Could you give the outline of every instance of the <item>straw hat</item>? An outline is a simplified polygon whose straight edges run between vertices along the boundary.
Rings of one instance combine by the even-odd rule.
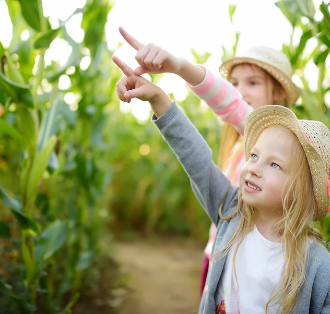
[[[242,54],[236,57],[223,62],[219,69],[222,77],[229,80],[230,75],[233,67],[239,64],[246,63],[253,64],[258,66],[266,71],[276,79],[280,83],[284,90],[287,96],[288,105],[293,105],[299,97],[299,90],[297,86],[293,83],[291,79],[292,73],[290,61],[284,53],[280,52],[268,47],[262,46],[253,47],[248,50]]]
[[[246,159],[262,131],[267,128],[280,125],[285,127],[292,131],[297,137],[302,146],[307,158],[313,182],[313,188],[315,200],[317,204],[317,211],[314,216],[314,220],[320,220],[325,217],[329,209],[330,187],[330,131],[324,124],[318,121],[298,120],[294,113],[286,107],[274,105],[269,105],[258,108],[249,115],[245,128],[245,145]]]

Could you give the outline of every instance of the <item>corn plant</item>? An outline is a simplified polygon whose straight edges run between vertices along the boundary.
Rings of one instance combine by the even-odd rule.
[[[115,84],[108,81],[110,72],[109,63],[100,70],[100,62],[111,58],[111,52],[107,50],[104,40],[104,29],[110,7],[107,1],[88,1],[84,9],[78,9],[65,21],[60,21],[59,27],[52,29],[48,20],[43,14],[42,1],[7,1],[7,5],[14,31],[10,46],[6,49],[0,44],[1,67],[0,72],[0,94],[1,114],[0,131],[2,135],[1,159],[6,168],[1,174],[3,184],[0,188],[0,197],[3,207],[9,208],[13,216],[3,213],[0,223],[0,234],[4,241],[0,247],[9,253],[3,264],[6,275],[0,283],[0,312],[7,313],[68,313],[78,297],[83,275],[99,252],[99,239],[101,223],[100,209],[104,209],[104,192],[109,180],[109,167],[104,140],[106,136],[101,128],[107,121],[105,111]],[[56,37],[64,39],[72,48],[72,54],[63,67],[55,62],[45,68],[45,53]],[[73,112],[64,99],[64,93],[57,88],[60,76],[66,73],[69,67],[72,73],[72,91],[79,93],[79,109]],[[83,13],[82,27],[85,31],[84,43],[78,44],[68,35],[65,24],[74,14]],[[79,66],[83,57],[82,48],[89,48],[91,63],[87,70],[82,71]],[[20,35],[23,30],[28,31],[30,36],[29,40],[21,40]]]

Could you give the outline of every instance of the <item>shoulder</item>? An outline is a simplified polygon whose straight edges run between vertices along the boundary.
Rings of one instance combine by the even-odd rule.
[[[324,245],[316,242],[312,242],[308,256],[307,267],[307,278],[312,281],[316,284],[320,284],[329,288],[330,288],[330,282],[328,278],[330,277],[330,254]]]
[[[309,253],[307,271],[306,275],[308,290],[311,295],[310,304],[311,313],[329,313],[330,307],[330,282],[329,278],[330,274],[330,254],[323,244],[319,244],[321,243],[312,242]]]
[[[326,264],[328,265],[330,270],[330,254],[329,252],[324,245],[320,244],[322,243],[313,242],[313,252],[315,261],[323,264],[325,262],[329,262]]]

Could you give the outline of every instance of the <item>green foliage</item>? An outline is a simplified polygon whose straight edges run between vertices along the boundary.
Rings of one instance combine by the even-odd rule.
[[[51,29],[49,21],[42,15],[42,1],[6,1],[13,26],[13,38],[7,50],[0,44],[1,67],[0,72],[0,195],[0,238],[11,242],[11,248],[20,257],[14,262],[8,261],[3,253],[0,260],[8,275],[0,284],[0,308],[6,308],[6,314],[38,312],[56,314],[70,313],[78,297],[81,284],[100,252],[100,240],[103,232],[151,234],[155,232],[169,234],[182,234],[207,239],[209,220],[193,194],[186,174],[151,122],[140,122],[130,113],[122,113],[115,92],[115,86],[122,74],[111,62],[112,53],[104,40],[104,31],[111,5],[104,0],[88,0],[84,9],[78,9],[71,14],[83,13],[82,27],[86,34],[82,43],[76,42],[68,35],[64,20],[57,29]],[[330,110],[324,99],[329,90],[327,62],[329,57],[330,41],[330,26],[329,5],[323,2],[319,8],[324,17],[316,21],[314,3],[309,0],[286,0],[275,3],[294,27],[301,30],[302,35],[298,44],[283,45],[283,50],[291,60],[294,73],[302,82],[300,102],[293,108],[300,118],[316,119],[330,125]],[[217,118],[201,105],[201,101],[188,90],[187,98],[178,103],[213,149],[215,163],[217,159],[221,126]],[[64,64],[53,62],[45,68],[43,56],[56,37],[63,39],[73,51]],[[312,92],[303,71],[310,62],[319,69],[318,89]],[[232,48],[223,48],[223,59],[234,57],[240,34],[236,32]],[[60,75],[67,75],[72,84],[65,92],[57,88]],[[330,220],[328,216],[323,222],[317,224],[327,239],[330,233]],[[210,53],[200,55],[192,51],[197,63],[204,64]],[[86,54],[92,59],[87,69],[81,70],[80,62]],[[310,54],[305,53],[309,41],[317,39],[318,44]],[[228,14],[232,21],[237,6],[229,6]],[[29,40],[23,41],[20,36],[26,29],[30,34]],[[151,75],[152,81],[158,82],[162,76]],[[36,56],[39,60],[37,74],[33,74],[36,67]],[[303,23],[303,17],[308,18],[309,24]],[[68,101],[70,94],[74,99]]]
[[[19,242],[21,246],[18,252],[23,269],[7,268],[10,283],[4,283],[0,292],[7,314],[40,312],[55,313],[71,313],[71,309],[79,296],[80,285],[85,273],[100,252],[99,240],[103,225],[108,221],[100,216],[100,208],[106,208],[104,192],[110,181],[110,165],[103,127],[108,122],[108,115],[104,114],[115,87],[115,80],[109,88],[108,80],[111,69],[111,55],[103,40],[104,29],[108,13],[111,8],[108,4],[96,0],[89,2],[86,8],[78,9],[56,29],[52,29],[44,16],[41,1],[6,1],[14,30],[12,42],[7,50],[0,44],[1,67],[0,72],[0,133],[0,176],[5,187],[15,197],[9,198],[4,188],[0,187],[0,206],[10,210],[15,220],[9,225],[7,214],[0,218],[0,237]],[[72,53],[64,66],[54,63],[44,68],[44,54],[56,37],[62,37],[72,48]],[[83,17],[86,43],[78,44],[67,33],[65,23],[76,13],[83,13]],[[59,77],[70,69],[71,90],[77,97],[76,110],[72,110],[65,100],[66,91],[61,91],[57,88]],[[92,52],[92,61],[88,69],[83,71],[78,67],[83,57],[82,49],[87,47]],[[27,29],[30,35],[29,41],[21,41],[20,34]],[[37,73],[32,73],[37,55],[39,59]],[[51,92],[43,90],[46,83]],[[64,300],[71,300],[65,307]],[[5,259],[3,265],[8,265]]]

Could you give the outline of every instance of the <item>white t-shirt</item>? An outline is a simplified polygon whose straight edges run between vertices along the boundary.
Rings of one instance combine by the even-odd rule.
[[[284,266],[284,255],[281,243],[272,242],[263,237],[255,226],[253,230],[248,234],[239,246],[235,262],[236,267],[237,281],[235,277],[233,265],[233,256],[237,244],[233,246],[228,254],[224,268],[216,293],[217,314],[265,314],[266,305],[275,287],[279,282],[283,272]],[[268,307],[268,314],[276,313],[278,309],[278,305]]]

